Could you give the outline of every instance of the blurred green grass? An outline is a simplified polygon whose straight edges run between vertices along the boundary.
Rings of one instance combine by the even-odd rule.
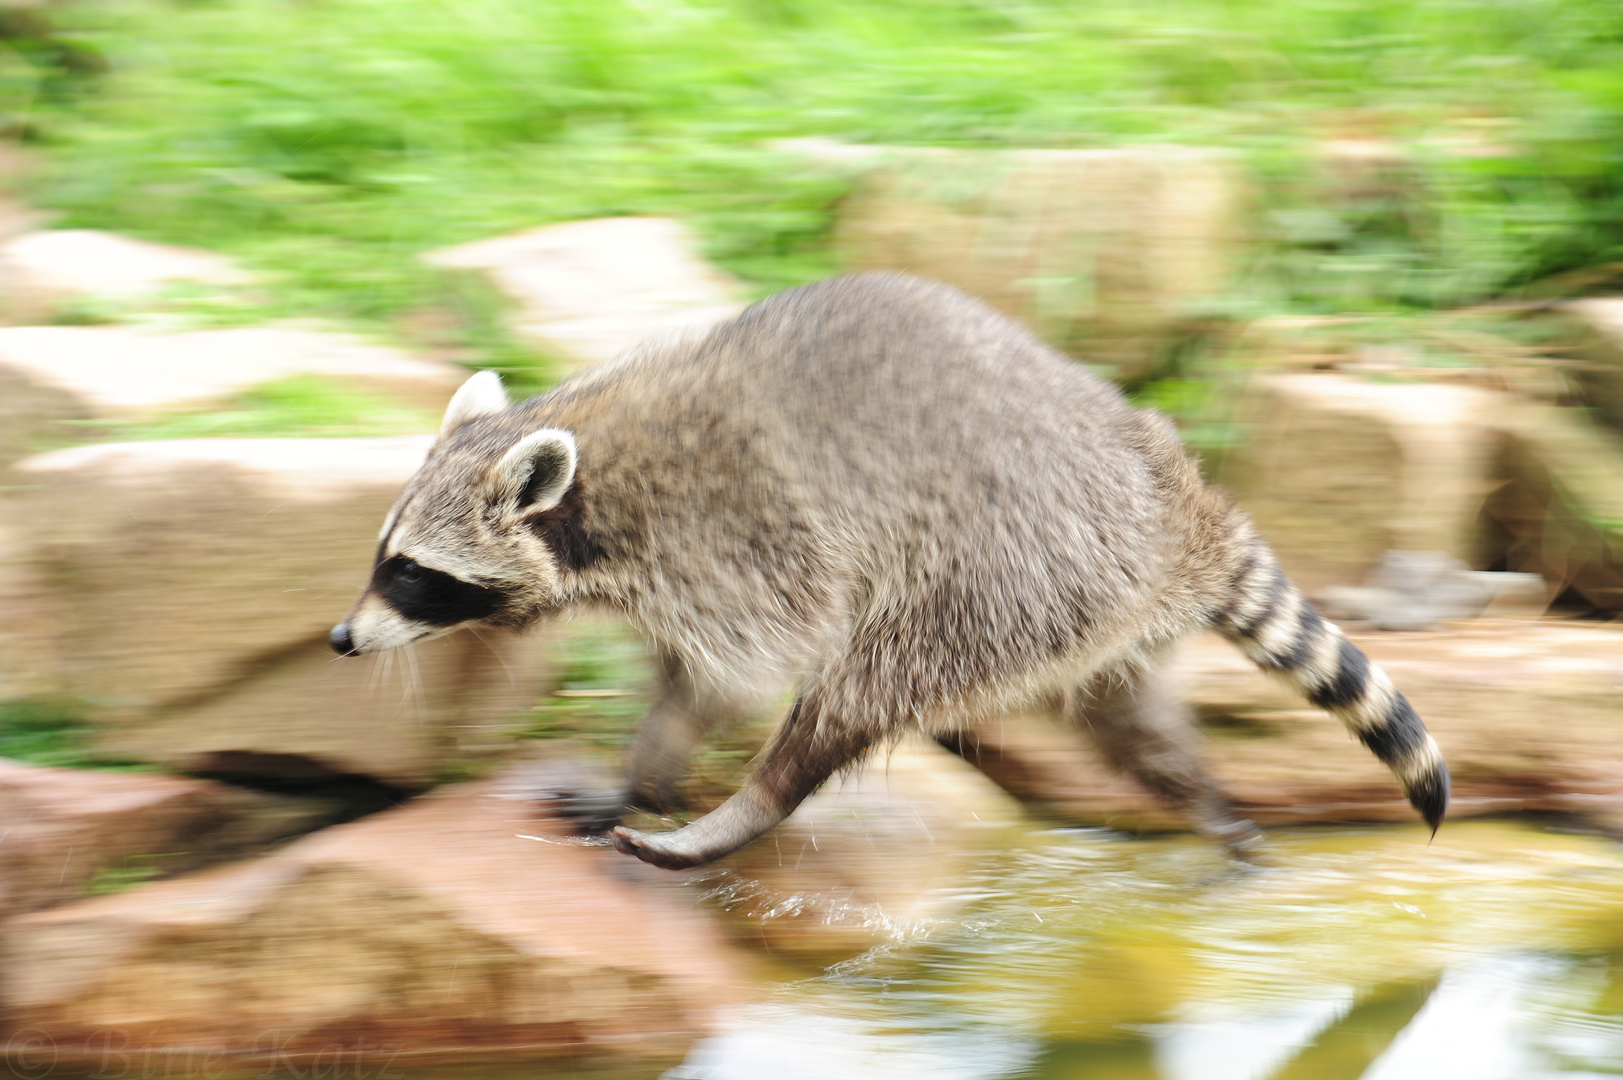
[[[587,619],[571,624],[568,633],[560,636],[558,644],[559,675],[556,688],[534,706],[520,734],[522,738],[570,739],[605,750],[620,747],[646,711],[655,679],[654,660],[645,644],[630,629],[617,623]]]
[[[152,771],[152,766],[98,753],[93,746],[94,728],[84,719],[82,708],[74,701],[43,698],[0,699],[0,759],[45,766],[103,769],[114,771]]]
[[[1466,303],[1623,252],[1623,8],[1609,0],[1422,0],[1407,2],[1180,0],[1078,4],[1029,0],[695,0],[658,3],[606,0],[105,0],[53,9],[54,34],[12,33],[0,62],[0,111],[47,159],[33,197],[62,213],[60,225],[101,227],[229,252],[266,277],[273,310],[393,329],[421,309],[458,305],[456,284],[415,260],[422,250],[552,221],[626,213],[677,213],[699,226],[710,255],[763,293],[835,271],[829,225],[847,181],[766,148],[768,139],[804,135],[904,144],[1083,146],[1170,140],[1241,149],[1259,181],[1258,252],[1236,285],[1229,310],[1396,310]],[[1393,178],[1331,201],[1317,185],[1311,147],[1323,139],[1387,139],[1407,151]],[[530,362],[476,319],[470,346],[515,370]]]
[[[264,383],[206,408],[186,410],[128,421],[77,421],[73,426],[81,433],[92,433],[112,441],[136,441],[222,437],[300,436],[307,437],[382,436],[433,432],[440,417],[372,391],[361,391],[336,380],[310,375],[299,375]]]

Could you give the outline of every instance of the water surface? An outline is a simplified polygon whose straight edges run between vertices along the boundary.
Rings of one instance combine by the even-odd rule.
[[[667,1080],[855,1080],[914,1077],[932,1080],[1520,1080],[1623,1075],[1623,849],[1605,839],[1548,831],[1523,822],[1451,823],[1429,844],[1423,827],[1275,830],[1258,871],[1237,874],[1212,846],[1190,836],[1137,840],[1090,830],[1030,830],[1009,847],[987,855],[955,887],[953,915],[898,929],[894,940],[811,977],[775,983],[666,1074]]]

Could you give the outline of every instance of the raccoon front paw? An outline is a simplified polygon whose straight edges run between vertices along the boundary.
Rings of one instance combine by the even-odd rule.
[[[619,822],[628,809],[624,793],[613,789],[579,791],[557,791],[550,793],[548,801],[552,811],[567,822],[574,832],[584,835],[604,835]]]
[[[574,758],[559,757],[538,760],[510,773],[502,791],[504,797],[521,799],[544,808],[546,812],[559,819],[578,835],[603,835],[615,826],[628,811],[626,789],[610,774]]]
[[[643,861],[665,869],[678,870],[694,867],[706,861],[703,856],[683,851],[668,838],[676,836],[680,832],[661,834],[646,834],[621,825],[613,829],[612,838],[616,849],[623,854],[633,855]]]
[[[627,809],[647,811],[661,817],[669,817],[687,812],[689,807],[686,801],[672,786],[666,785],[651,786],[645,785],[633,785],[628,792],[624,801]]]

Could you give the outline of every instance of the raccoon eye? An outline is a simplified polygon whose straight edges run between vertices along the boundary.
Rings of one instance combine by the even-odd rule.
[[[423,579],[422,568],[411,559],[405,559],[400,562],[396,575],[398,581],[407,584],[416,584]]]

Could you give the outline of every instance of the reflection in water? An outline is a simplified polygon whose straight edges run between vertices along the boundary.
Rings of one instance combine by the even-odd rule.
[[[1011,1033],[970,1030],[929,1032],[887,1029],[885,1025],[785,1006],[769,1006],[748,1010],[727,1032],[700,1043],[684,1064],[665,1073],[663,1080],[796,1080],[892,1080],[915,1077],[936,1080],[990,1080],[1017,1074],[1033,1059],[1036,1045]]]
[[[1270,1076],[1268,1080],[1358,1080],[1390,1044],[1393,1037],[1405,1028],[1426,1002],[1434,986],[1432,981],[1377,987],[1356,1003],[1344,1016],[1297,1051],[1284,1066]]]
[[[1041,832],[1017,849],[990,857],[962,886],[961,916],[806,980],[780,986],[771,1001],[741,1013],[719,1034],[698,1044],[668,1080],[907,1077],[930,1080],[1500,1080],[1619,1075],[1623,1060],[1623,853],[1609,842],[1489,822],[1454,825],[1429,846],[1419,829],[1308,830],[1274,835],[1268,869],[1231,875],[1210,848],[1186,837],[1132,842],[1098,832]]]
[[[1194,1023],[1161,1025],[1152,1035],[1158,1072],[1172,1080],[1259,1080],[1274,1075],[1278,1068],[1315,1040],[1316,1036],[1346,1016],[1351,995],[1347,993],[1302,1003],[1301,1007],[1275,1014]]]

